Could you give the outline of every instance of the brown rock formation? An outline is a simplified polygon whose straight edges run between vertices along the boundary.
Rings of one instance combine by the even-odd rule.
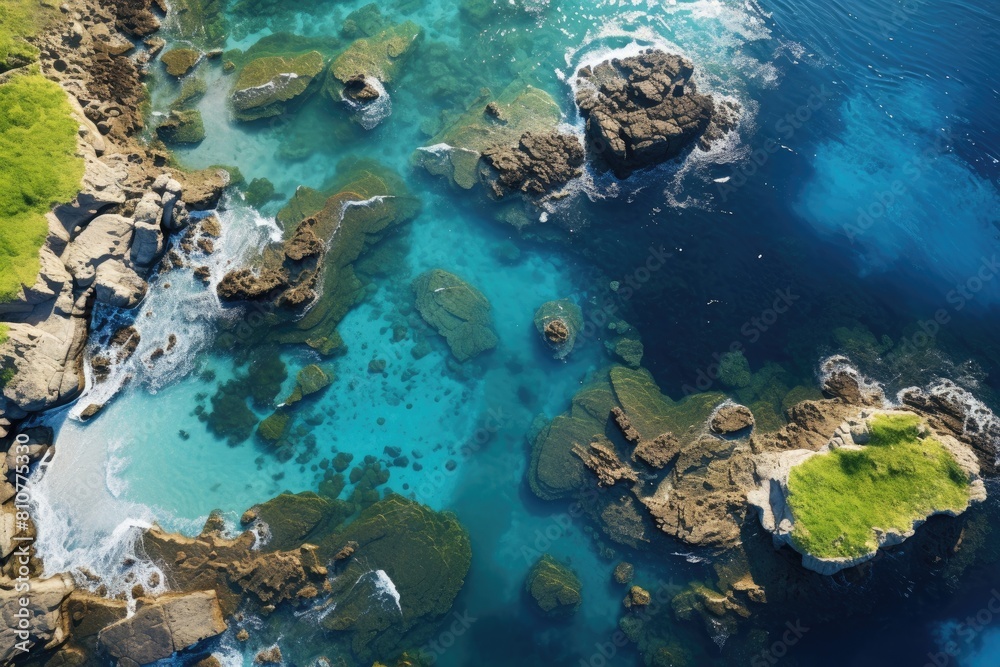
[[[699,141],[706,147],[708,141],[733,126],[736,110],[726,103],[718,103],[710,96],[699,94],[693,81],[694,65],[685,58],[655,50],[649,50],[636,56],[606,61],[592,68],[588,66],[579,70],[576,102],[585,120],[590,150],[612,168],[617,176],[626,177],[634,170],[674,158]]]
[[[724,435],[736,433],[745,429],[753,427],[755,420],[753,415],[748,407],[728,402],[720,406],[711,417],[710,426],[713,432]]]
[[[585,159],[584,150],[576,136],[557,132],[538,134],[526,131],[521,137],[517,146],[496,145],[483,153],[484,163],[493,170],[485,180],[496,197],[501,198],[511,192],[520,192],[531,195],[544,195],[553,192],[581,174],[581,168]]]
[[[591,442],[588,449],[576,444],[573,449],[573,453],[581,459],[587,467],[593,471],[598,477],[598,484],[602,486],[611,486],[620,481],[638,482],[637,473],[622,462],[614,450],[613,446],[606,442]]]

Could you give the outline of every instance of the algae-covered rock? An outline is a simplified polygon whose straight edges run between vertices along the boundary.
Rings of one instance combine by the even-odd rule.
[[[587,470],[579,457],[573,454],[574,445],[592,443],[604,448],[615,448],[608,435],[615,428],[611,419],[612,408],[619,408],[628,418],[628,426],[634,430],[633,441],[637,443],[635,452],[639,453],[644,445],[650,446],[661,441],[666,445],[673,441],[673,451],[678,447],[673,435],[681,436],[702,426],[714,409],[725,397],[718,393],[696,394],[677,402],[662,394],[648,370],[614,366],[596,374],[574,397],[569,411],[558,416],[539,431],[534,440],[528,479],[532,490],[543,499],[556,499],[573,495],[585,486]]]
[[[612,351],[617,358],[630,367],[635,368],[639,368],[644,352],[644,348],[642,343],[637,337],[626,335],[621,336],[614,340]]]
[[[175,77],[181,77],[185,75],[192,69],[193,69],[200,59],[202,55],[197,50],[186,48],[175,48],[165,53],[160,57],[168,74]]]
[[[334,378],[332,374],[328,373],[322,368],[314,364],[312,364],[299,371],[296,378],[296,386],[291,395],[284,401],[285,405],[291,405],[310,395],[320,392],[331,384]]]
[[[172,110],[166,119],[156,127],[157,136],[167,144],[193,144],[201,142],[205,137],[205,131],[201,114],[197,109]]]
[[[257,517],[267,525],[270,538],[264,548],[268,551],[277,551],[295,548],[315,529],[327,519],[332,509],[332,502],[312,492],[293,494],[286,492],[256,507]]]
[[[410,20],[385,29],[373,36],[356,40],[342,53],[333,60],[330,67],[330,79],[327,84],[329,93],[335,102],[339,102],[343,86],[356,77],[376,79],[384,84],[390,83],[399,76],[401,68],[406,61],[421,33],[421,28]]]
[[[582,601],[580,580],[572,570],[558,562],[550,555],[544,554],[529,572],[526,581],[526,589],[538,606],[544,613],[552,615],[568,615],[576,611]]]
[[[480,182],[479,169],[480,158],[488,151],[492,151],[499,147],[518,147],[524,134],[547,135],[556,131],[561,118],[560,107],[550,95],[522,80],[516,80],[496,97],[487,90],[471,104],[468,110],[431,139],[428,146],[419,148],[413,159],[431,174],[445,176],[464,189],[470,189]]]
[[[264,315],[264,324],[251,332],[251,338],[285,344],[305,343],[325,356],[342,350],[343,341],[335,329],[348,311],[366,296],[365,285],[369,275],[354,265],[361,257],[378,246],[396,228],[415,217],[420,203],[408,194],[404,183],[393,173],[370,161],[351,160],[343,162],[342,169],[332,185],[321,192],[301,187],[277,217],[285,226],[285,241],[265,248],[259,258],[251,260],[257,271],[246,267],[230,272],[219,286],[221,297],[227,300],[257,299],[272,300],[279,307]],[[230,298],[221,291],[229,277],[250,283],[255,276],[270,281],[266,289],[256,290],[247,284]]]
[[[584,324],[582,311],[579,306],[567,299],[545,302],[536,312],[534,318],[535,327],[545,342],[553,351],[556,359],[564,359],[573,349],[578,335]]]
[[[205,48],[218,48],[224,45],[226,36],[225,11],[226,0],[172,0],[170,7],[171,15],[176,17],[176,25],[179,38],[196,43]]]
[[[393,495],[367,508],[344,529],[320,544],[324,555],[331,559],[345,544],[356,543],[352,557],[332,582],[332,611],[322,621],[324,628],[348,635],[351,650],[361,664],[370,664],[374,659],[386,657],[406,647],[411,637],[415,641],[431,628],[432,623],[448,612],[461,588],[471,562],[471,549],[468,534],[452,513],[439,513],[413,501]]]
[[[171,104],[171,110],[180,110],[192,108],[207,92],[207,85],[202,77],[189,77],[184,80],[177,98]]]
[[[482,293],[457,276],[440,269],[433,269],[417,277],[411,285],[416,298],[416,306],[422,318],[444,337],[457,360],[465,361],[485,351],[495,348],[498,341],[492,326],[491,309],[489,302]]]
[[[354,39],[366,37],[373,37],[386,28],[386,21],[377,4],[372,2],[350,13],[346,18],[341,29],[341,33],[345,38]]]
[[[291,415],[284,411],[280,410],[273,413],[259,424],[256,435],[266,442],[271,443],[275,443],[281,440],[287,428],[291,418]]]
[[[311,51],[297,56],[264,56],[249,61],[240,70],[230,98],[237,119],[248,121],[280,115],[292,101],[301,102],[300,98],[309,91],[311,82],[322,72],[324,65],[323,55],[318,51]]]
[[[251,206],[258,208],[270,202],[281,198],[276,192],[273,184],[268,178],[253,178],[247,186],[244,192],[244,196],[247,203]]]

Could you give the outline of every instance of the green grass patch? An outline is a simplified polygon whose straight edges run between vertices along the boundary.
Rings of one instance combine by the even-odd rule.
[[[967,475],[941,443],[931,437],[920,437],[920,418],[916,415],[877,415],[870,422],[871,441],[861,451],[838,449],[826,454],[812,457],[791,470],[788,484],[790,505],[796,523],[791,537],[801,550],[820,558],[860,557],[877,549],[875,528],[903,533],[910,529],[914,520],[921,519],[936,510],[963,511],[969,502],[969,481]]]
[[[37,59],[38,50],[25,39],[38,33],[55,12],[56,6],[55,2],[43,2],[39,0],[1,0],[0,5],[0,73],[31,63]]]
[[[22,284],[33,285],[39,269],[39,250],[47,235],[47,223],[44,215],[54,203],[70,201],[78,192],[83,174],[83,160],[76,155],[77,122],[72,119],[70,107],[65,94],[59,86],[39,75],[17,76],[0,87],[0,302],[15,298]]]
[[[0,345],[6,343],[9,337],[9,326],[4,323],[0,323]]]

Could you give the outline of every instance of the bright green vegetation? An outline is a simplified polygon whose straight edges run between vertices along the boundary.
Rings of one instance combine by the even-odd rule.
[[[78,191],[83,174],[83,160],[75,154],[78,125],[72,118],[69,104],[61,87],[39,75],[17,76],[0,87],[0,302],[15,298],[22,284],[33,285],[39,269],[38,252],[47,235],[47,223],[44,215],[55,202],[64,202],[73,198]]]
[[[4,323],[0,323],[0,346],[7,342],[9,335],[9,326]]]
[[[43,2],[39,0],[3,0],[0,4],[0,73],[31,63],[37,58],[38,52],[36,48],[24,39],[38,33],[44,23],[53,12],[57,4],[53,2]]]
[[[947,510],[959,512],[967,507],[969,500],[969,479],[952,456],[936,439],[920,435],[920,418],[916,415],[877,415],[870,421],[871,441],[861,450],[836,449],[827,454],[812,457],[791,470],[789,481],[789,504],[796,520],[792,536],[797,546],[807,553],[820,558],[852,558],[871,553],[877,549],[875,529],[905,533],[911,529],[914,521],[923,519],[933,512]]]

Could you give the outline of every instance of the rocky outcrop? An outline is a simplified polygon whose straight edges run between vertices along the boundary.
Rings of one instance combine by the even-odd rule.
[[[295,56],[268,56],[256,58],[248,62],[240,69],[230,97],[236,117],[241,120],[249,121],[281,115],[292,103],[300,103],[310,90],[311,84],[322,73],[325,63],[323,55],[315,50]]]
[[[18,648],[35,650],[54,647],[66,640],[66,620],[63,614],[63,603],[76,587],[70,575],[59,575],[45,580],[32,580],[30,594],[27,598],[28,606],[22,606],[21,601],[26,595],[12,586],[0,588],[0,664],[10,664],[15,656],[24,654]],[[20,625],[20,618],[26,618],[28,640],[17,634],[24,629]]]
[[[456,359],[463,362],[496,347],[498,340],[493,329],[490,303],[481,292],[457,276],[441,269],[434,269],[418,276],[413,282],[412,288],[416,298],[416,306],[422,318],[444,338]]]
[[[571,353],[575,345],[577,337],[582,330],[584,323],[582,311],[579,306],[567,299],[545,302],[536,312],[534,318],[534,324],[547,346],[551,348],[556,359],[564,359]]]
[[[116,203],[105,198],[99,206],[94,195],[87,195],[75,206],[58,207],[50,219],[50,235],[40,253],[41,267],[35,285],[23,288],[16,299],[0,305],[0,313],[8,323],[8,339],[0,348],[0,364],[12,374],[2,388],[3,402],[0,410],[13,419],[68,403],[80,393],[84,386],[83,353],[89,331],[89,312],[95,301],[121,308],[134,308],[147,293],[144,278],[162,256],[167,233],[186,223],[187,211],[179,182],[164,172],[150,182],[138,200]],[[85,181],[94,192],[109,192],[113,186],[99,186],[112,172],[91,165],[105,165],[89,145],[81,142],[79,149],[89,156]],[[117,213],[87,214],[114,204],[124,210],[130,203],[135,209],[131,218]],[[118,162],[110,155],[111,165]]]
[[[83,357],[92,305],[98,302],[121,308],[134,308],[146,294],[145,278],[159,259],[168,234],[186,225],[189,211],[213,207],[229,179],[221,169],[189,174],[164,168],[164,157],[131,137],[142,126],[141,109],[144,92],[134,63],[114,45],[124,40],[132,50],[132,43],[116,31],[120,28],[138,36],[153,28],[147,4],[137,0],[108,7],[74,1],[67,6],[67,21],[42,35],[41,70],[66,89],[72,113],[79,126],[77,149],[84,162],[84,174],[79,192],[73,202],[55,207],[48,216],[48,235],[40,252],[40,270],[33,285],[24,285],[13,299],[0,304],[0,317],[9,332],[0,347],[0,367],[4,378],[0,386],[0,436],[6,435],[11,421],[67,403],[81,392],[84,381]]]
[[[772,534],[776,546],[788,546],[801,553],[803,566],[811,570],[827,575],[861,564],[875,557],[879,549],[898,545],[913,535],[917,528],[930,516],[936,514],[956,515],[955,509],[933,509],[926,515],[915,518],[910,528],[900,531],[880,526],[873,526],[874,542],[870,551],[856,556],[833,557],[813,555],[794,538],[798,522],[789,501],[789,478],[793,469],[816,456],[829,455],[833,450],[862,451],[869,441],[869,425],[880,416],[911,416],[915,414],[907,410],[887,410],[855,407],[855,415],[842,422],[832,434],[828,442],[818,450],[796,449],[778,452],[768,451],[759,454],[754,458],[755,476],[759,481],[758,485],[747,493],[748,502],[756,508],[762,526]],[[970,481],[967,507],[969,503],[983,501],[987,494],[981,477],[978,459],[970,446],[950,436],[928,432],[923,437],[931,437],[940,442],[957,463]]]
[[[576,102],[585,121],[589,149],[596,160],[604,162],[620,177],[624,178],[637,169],[657,164],[681,155],[684,150],[697,144],[706,149],[712,140],[733,127],[738,117],[738,108],[733,104],[699,93],[693,79],[694,65],[686,58],[656,50],[648,50],[635,56],[606,61],[593,67],[587,66],[578,70]]]
[[[513,191],[538,196],[551,193],[578,175],[582,162],[582,148],[576,138],[559,131],[561,112],[555,100],[543,91],[519,80],[513,82],[497,96],[487,90],[470,105],[466,112],[434,136],[429,145],[421,148],[414,155],[415,161],[433,175],[445,176],[463,189],[471,189],[481,182],[493,196],[503,196]]]
[[[562,616],[573,614],[582,602],[580,580],[574,572],[548,554],[544,554],[529,571],[525,585],[527,591],[544,614],[555,616]]]
[[[730,435],[754,426],[755,420],[751,410],[745,406],[730,402],[726,402],[719,406],[711,417],[710,424],[711,430],[715,433],[723,435]]]
[[[245,267],[235,269],[224,276],[218,287],[218,295],[225,301],[270,301],[276,306],[255,335],[283,343],[304,343],[325,354],[332,354],[342,344],[335,328],[351,308],[365,296],[364,284],[354,264],[398,227],[413,218],[419,209],[419,205],[395,174],[371,162],[359,162],[347,171],[325,193],[302,187],[277,216],[287,229],[285,241],[267,247]]]
[[[194,593],[167,594],[149,602],[142,602],[134,614],[104,628],[99,635],[99,646],[106,653],[122,662],[143,665],[171,657],[175,653],[189,648],[203,640],[221,633],[227,629],[215,591],[199,591]]]
[[[483,179],[495,197],[502,198],[512,192],[538,196],[553,192],[581,175],[585,157],[582,144],[574,134],[554,132],[539,134],[525,132],[515,146],[496,145],[487,149],[483,154],[484,162],[489,169],[484,171]]]

